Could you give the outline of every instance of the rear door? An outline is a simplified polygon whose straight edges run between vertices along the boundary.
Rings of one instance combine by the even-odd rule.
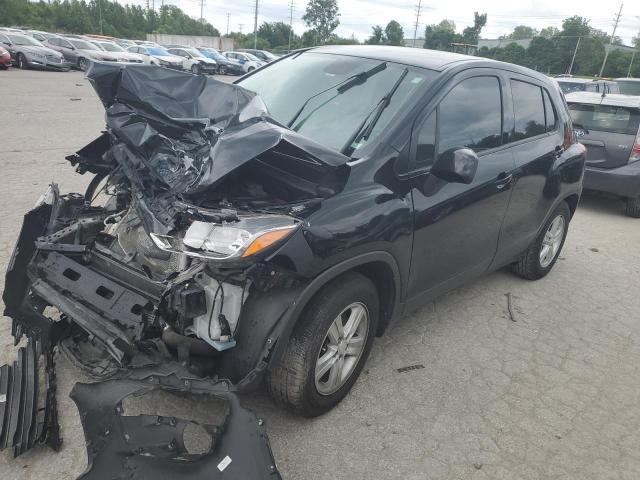
[[[591,167],[610,169],[619,167],[627,164],[639,129],[640,119],[640,110],[636,108],[595,104],[568,103],[578,140],[587,147],[587,165]]]

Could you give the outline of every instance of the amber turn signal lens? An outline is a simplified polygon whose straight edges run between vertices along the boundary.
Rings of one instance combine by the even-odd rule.
[[[257,253],[272,245],[290,234],[295,227],[287,228],[271,231],[263,234],[256,238],[243,253],[242,257],[247,257]]]

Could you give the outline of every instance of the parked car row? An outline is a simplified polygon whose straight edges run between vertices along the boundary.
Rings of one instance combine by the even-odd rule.
[[[0,28],[0,68],[9,68],[12,64],[20,68],[65,70],[74,69],[85,71],[90,61],[101,61],[148,64],[199,74],[221,74],[242,75],[261,67],[278,57],[266,51],[256,50],[226,51],[222,52],[206,46],[194,47],[179,45],[161,45],[154,42],[138,40],[118,39],[97,35],[58,34],[34,30],[25,30],[14,28]]]
[[[632,78],[617,78],[612,80],[584,78],[574,77],[570,75],[560,75],[555,77],[562,91],[565,95],[574,92],[592,92],[608,94],[640,95],[640,79]]]

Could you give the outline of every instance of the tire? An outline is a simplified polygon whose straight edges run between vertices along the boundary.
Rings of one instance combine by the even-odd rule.
[[[247,71],[247,73],[251,72],[256,69],[255,68],[255,67],[249,67]]]
[[[199,65],[195,65],[195,64],[191,66],[191,73],[195,74],[193,75],[198,75],[201,73],[201,69]]]
[[[87,65],[87,61],[84,57],[80,57],[77,62],[79,70],[84,72],[85,70],[86,72]]]
[[[27,70],[29,67],[25,57],[22,53],[18,53],[17,58],[17,67],[23,70]]]
[[[537,280],[547,275],[551,270],[555,264],[564,244],[568,230],[571,214],[569,207],[566,202],[562,201],[550,216],[538,236],[533,243],[523,255],[518,262],[513,265],[512,269],[515,274],[523,278],[530,280]],[[555,247],[549,256],[544,256],[546,261],[543,261],[543,248],[551,242]],[[553,235],[552,229],[557,227],[560,217],[562,220],[562,233]]]
[[[371,349],[377,328],[379,315],[379,303],[377,289],[368,278],[358,273],[350,272],[339,277],[320,290],[307,306],[293,332],[279,365],[269,370],[266,377],[267,389],[274,400],[297,414],[308,417],[318,416],[328,411],[338,404],[349,392],[362,370]],[[341,346],[335,351],[333,366],[316,380],[316,369],[321,356],[327,357],[330,353],[330,329],[339,318],[345,318],[362,307],[368,316],[367,322],[363,316],[360,322],[362,329],[348,341],[347,331]],[[345,376],[332,386],[332,373],[336,365],[342,368]],[[353,345],[361,353],[351,356],[343,349],[344,360],[340,360],[344,345]],[[341,313],[349,308],[344,315],[340,317]],[[346,326],[348,322],[341,320]]]
[[[635,198],[628,198],[626,202],[626,207],[625,212],[627,216],[634,218],[640,218],[640,196]]]
[[[218,69],[218,74],[221,75],[225,75],[227,74],[227,70],[225,66],[223,65],[221,65]]]

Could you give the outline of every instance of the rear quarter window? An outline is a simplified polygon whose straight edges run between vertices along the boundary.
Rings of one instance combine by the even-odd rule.
[[[629,107],[581,104],[571,103],[569,108],[573,122],[589,130],[633,135],[637,135],[640,122],[640,110]]]
[[[546,127],[545,111],[542,92],[542,88],[536,85],[516,80],[511,80],[511,85],[514,109],[515,127],[511,141],[516,141],[536,136],[545,133]]]

